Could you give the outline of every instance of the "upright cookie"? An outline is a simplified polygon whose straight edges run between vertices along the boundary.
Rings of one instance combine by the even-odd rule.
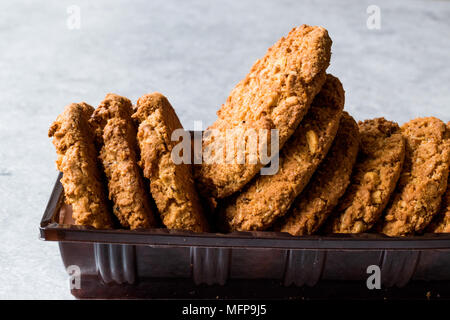
[[[427,231],[437,233],[450,233],[450,173],[447,183],[447,188],[446,192],[442,198],[440,209],[438,213],[430,225],[427,229]],[[447,139],[450,139],[450,121],[447,124]],[[449,165],[450,167],[450,162]]]
[[[345,111],[341,118],[338,132],[335,138],[332,146],[326,157],[322,162],[305,189],[296,199],[286,215],[277,222],[275,228],[276,231],[287,232],[295,236],[306,235],[310,235],[317,231],[332,211],[337,204],[339,199],[344,193],[349,183],[353,167],[358,153],[359,143],[359,137],[358,126],[354,119]]]
[[[170,229],[180,229],[202,232],[209,230],[202,209],[192,176],[192,168],[190,164],[175,164],[172,159],[171,153],[177,142],[171,140],[172,133],[177,129],[183,128],[175,112],[166,97],[159,93],[152,93],[139,98],[136,112],[132,117],[139,122],[138,135],[138,140],[141,153],[140,165],[143,170],[144,176],[150,179],[151,192],[159,211],[163,223]]]
[[[273,175],[261,175],[256,177],[237,195],[228,200],[223,211],[219,213],[222,220],[224,229],[245,231],[252,230],[263,230],[271,226],[274,221],[285,214],[294,200],[304,188],[314,172],[327,153],[332,143],[338,129],[344,103],[344,91],[339,80],[329,74],[321,91],[316,97],[307,115],[300,125],[281,151],[279,161],[279,171]]]
[[[320,90],[326,78],[325,71],[329,64],[331,52],[331,41],[325,28],[303,25],[294,29],[270,48],[264,57],[255,63],[246,77],[236,85],[225,103],[218,112],[218,118],[213,125],[207,129],[203,141],[203,150],[211,149],[215,159],[211,161],[204,159],[202,164],[195,166],[195,174],[197,182],[205,195],[220,198],[228,196],[239,190],[257,174],[264,164],[260,161],[261,155],[257,149],[254,156],[255,162],[245,158],[245,163],[239,162],[235,150],[226,146],[235,145],[243,135],[263,129],[279,129],[279,144],[281,148],[294,131],[306,113],[314,97]],[[225,163],[219,159],[229,159],[233,160]],[[249,146],[244,150],[249,154]],[[231,132],[237,132],[236,136]],[[213,134],[216,138],[210,138]]]
[[[72,205],[72,215],[76,224],[90,226],[100,229],[107,229],[112,227],[112,223],[107,204],[106,193],[102,184],[101,172],[98,166],[97,152],[95,148],[93,132],[89,124],[89,118],[94,111],[93,107],[85,103],[73,103],[65,107],[64,113],[57,117],[56,121],[51,126],[48,133],[49,137],[53,137],[53,143],[55,146],[58,157],[56,163],[58,168],[63,174],[61,181],[64,188],[65,198],[65,203]]]
[[[113,211],[122,226],[130,229],[147,228],[157,225],[150,205],[150,197],[144,183],[138,163],[138,148],[136,138],[136,129],[133,121],[131,117],[132,113],[132,105],[129,99],[113,94],[108,94],[95,111],[91,117],[90,122],[96,133],[97,141],[101,149],[100,156],[108,182],[109,198],[114,202]]]
[[[381,233],[391,236],[401,236],[423,231],[438,211],[442,196],[446,189],[450,148],[449,142],[445,137],[446,128],[444,123],[438,119],[430,117],[414,119],[402,126],[402,133],[406,139],[406,151],[405,162],[399,182],[380,228]]]
[[[335,233],[360,233],[369,229],[374,225],[381,215],[388,202],[390,197],[394,190],[402,169],[405,152],[405,142],[398,124],[381,118],[359,122],[359,129],[361,142],[360,150],[351,178],[351,182],[327,224],[330,224],[326,229]]]

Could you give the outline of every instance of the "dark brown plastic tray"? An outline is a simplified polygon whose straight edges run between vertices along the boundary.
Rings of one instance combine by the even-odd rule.
[[[40,225],[40,238],[49,241],[58,241],[63,262],[66,268],[72,265],[79,266],[81,273],[81,289],[72,289],[72,294],[79,298],[119,298],[123,297],[144,298],[276,298],[299,297],[303,286],[322,288],[315,294],[325,298],[338,283],[352,283],[362,290],[368,291],[366,284],[368,265],[380,266],[382,288],[402,287],[413,281],[434,281],[442,285],[450,282],[450,234],[428,234],[417,236],[393,238],[377,234],[339,235],[294,237],[286,233],[270,232],[234,232],[229,234],[211,233],[198,234],[189,232],[163,229],[137,230],[99,230],[70,224],[70,208],[64,204],[60,173],[56,182]]]

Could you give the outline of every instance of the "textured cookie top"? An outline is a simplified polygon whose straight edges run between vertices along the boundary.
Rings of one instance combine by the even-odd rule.
[[[118,94],[109,93],[96,109],[91,117],[90,122],[93,127],[94,128],[97,142],[101,141],[102,137],[102,132],[108,121],[113,118],[118,118],[127,119],[131,118],[133,110],[131,101],[125,97],[117,95]]]
[[[442,196],[442,201],[438,215],[436,217],[432,223],[428,231],[438,233],[450,233],[450,173],[447,183],[447,189],[443,197]],[[446,135],[447,139],[450,139],[450,122],[448,122],[446,126],[447,128]],[[450,157],[449,159],[449,167],[450,165]]]
[[[97,228],[111,228],[112,224],[109,213],[106,200],[106,196],[98,166],[97,156],[97,152],[94,145],[94,139],[92,130],[89,124],[89,118],[94,111],[93,107],[85,103],[72,103],[65,108],[63,113],[57,117],[56,121],[52,125],[49,131],[49,137],[53,137],[53,141],[58,155],[57,164],[58,169],[64,174],[61,182],[64,188],[65,198],[66,203],[72,205],[72,214],[76,224],[81,225],[88,225]]]
[[[343,195],[350,181],[351,172],[357,156],[359,145],[359,135],[358,126],[354,119],[346,112],[343,112],[340,122],[339,129],[337,133],[332,146],[326,157],[314,174],[306,188],[297,198],[286,215],[277,224],[275,230],[283,232],[287,232],[293,235],[306,235],[313,234],[322,224],[331,212],[338,202],[339,198]]]
[[[59,170],[62,171],[60,167],[61,158],[69,147],[81,141],[92,141],[92,136],[90,136],[91,130],[89,123],[89,118],[94,111],[93,107],[83,102],[81,103],[74,103],[67,105],[62,113],[57,118],[50,128],[48,134],[49,137],[54,137],[53,142],[56,148],[58,155],[57,165]],[[96,152],[93,147],[88,148],[89,155],[95,157]]]
[[[325,28],[304,25],[294,29],[269,49],[265,56],[254,64],[247,76],[236,85],[225,103],[218,112],[218,119],[207,130],[219,130],[223,136],[226,129],[244,130],[248,128],[257,129],[278,129],[280,149],[294,131],[305,114],[314,97],[319,91],[325,80],[325,71],[329,64],[331,52],[331,41]],[[263,164],[259,162],[255,164],[204,164],[196,168],[196,177],[206,194],[221,198],[225,197],[239,190],[256,174]],[[215,143],[213,147],[219,153],[227,153],[224,143],[219,139],[214,141],[204,139],[203,144],[210,147]],[[225,136],[224,140],[231,139]]]
[[[394,189],[400,175],[405,155],[405,142],[398,125],[383,118],[379,118],[358,123],[361,141],[359,154],[354,169],[349,187],[339,203],[329,222],[332,232],[339,233],[358,233],[363,232],[371,228],[381,215]]]
[[[344,103],[344,91],[338,79],[328,74],[327,80],[322,89],[315,99],[308,113],[303,121],[281,151],[279,162],[279,171],[273,175],[256,176],[235,198],[228,199],[224,210],[221,214],[225,229],[246,231],[251,230],[263,230],[271,226],[275,219],[285,214],[294,200],[307,184],[313,173],[328,151],[337,132]]]
[[[132,117],[136,119],[140,122],[144,121],[155,112],[159,110],[164,112],[168,118],[161,119],[167,122],[171,122],[166,124],[168,127],[169,125],[174,129],[181,128],[182,126],[178,118],[174,113],[175,113],[167,98],[162,94],[158,92],[153,93],[144,95],[138,99],[137,103],[137,107]]]
[[[281,38],[276,44],[271,47],[263,58],[255,62],[250,71],[244,79],[240,81],[232,91],[226,102],[218,112],[219,119],[210,127],[214,128],[223,127],[233,127],[246,120],[252,120],[256,121],[266,118],[278,128],[277,124],[284,125],[288,116],[286,112],[294,114],[299,106],[298,98],[302,99],[305,92],[304,86],[314,81],[319,74],[325,71],[329,64],[331,52],[331,41],[326,30],[321,27],[314,27],[303,25],[301,27],[295,28],[285,37]],[[279,128],[283,131],[281,135],[286,135],[288,130],[292,132],[293,128]]]
[[[446,137],[446,126],[441,120],[431,117],[414,119],[402,126],[402,132],[406,140],[406,153],[404,166],[393,199],[388,208],[380,231],[391,236],[400,236],[422,231],[429,223],[438,210],[441,199],[446,187],[448,174],[448,164],[450,152],[450,145]]]
[[[442,196],[442,201],[439,212],[436,217],[432,222],[429,228],[427,228],[427,231],[437,233],[450,233],[450,175],[447,184],[447,189],[443,197]]]
[[[171,140],[171,135],[174,130],[183,128],[180,121],[167,98],[159,92],[145,95],[139,98],[137,102],[137,109],[132,117],[139,122],[140,129],[138,135],[141,145],[144,131],[152,130],[151,134],[147,136],[145,143],[147,150],[151,150],[154,152],[141,155],[141,166],[144,171],[144,175],[149,178],[152,174],[152,170],[158,170],[158,161],[162,154],[170,153],[177,142]]]
[[[108,94],[95,111],[90,121],[95,130],[97,138],[97,142],[101,148],[100,155],[108,182],[109,197],[114,202],[113,211],[122,226],[131,229],[146,228],[157,225],[156,224],[150,205],[150,197],[149,193],[146,189],[138,164],[138,148],[136,138],[136,130],[135,125],[131,117],[132,113],[132,106],[131,101],[124,97],[114,94]]]
[[[137,110],[133,117],[139,122],[138,139],[141,152],[141,159],[140,164],[146,177],[150,179],[151,191],[164,225],[171,229],[180,229],[198,232],[204,232],[208,230],[208,225],[203,212],[193,180],[191,164],[181,163],[176,165],[172,158],[172,151],[179,142],[170,140],[172,133],[177,129],[183,128],[175,112],[166,97],[159,93],[152,93],[139,98],[137,105]]]

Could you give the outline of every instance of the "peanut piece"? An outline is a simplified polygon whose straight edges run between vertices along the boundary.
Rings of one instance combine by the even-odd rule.
[[[364,180],[366,181],[375,183],[375,184],[379,182],[379,177],[377,173],[373,172],[367,172],[364,176]]]
[[[297,96],[291,96],[286,99],[286,105],[288,106],[292,106],[298,104],[299,100],[298,100]]]
[[[318,149],[318,143],[319,143],[317,134],[312,130],[308,130],[310,131],[307,131],[306,136],[309,149],[311,153],[315,153]]]
[[[381,192],[382,191],[378,190],[374,192],[371,197],[373,202],[376,204],[381,204],[382,201],[381,196]]]
[[[354,225],[351,232],[354,233],[359,233],[363,232],[365,228],[365,224],[361,221],[356,221]]]
[[[270,106],[275,106],[278,102],[279,94],[275,92],[274,92],[270,94],[267,99],[267,104],[270,108]]]

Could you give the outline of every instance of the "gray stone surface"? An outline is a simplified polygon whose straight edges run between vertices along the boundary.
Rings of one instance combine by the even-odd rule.
[[[253,62],[264,54],[267,48],[293,27],[303,23],[326,26],[334,42],[331,72],[341,78],[347,93],[346,108],[358,119],[382,116],[402,123],[417,116],[433,115],[450,121],[449,63],[450,41],[450,1],[271,1],[79,1],[4,1],[0,2],[0,273],[0,299],[21,298],[70,299],[67,280],[59,255],[57,244],[38,240],[38,226],[57,173],[54,163],[55,153],[47,134],[49,125],[69,102],[82,101],[97,105],[107,92],[115,92],[136,100],[140,95],[157,90],[167,95],[176,109],[185,127],[192,128],[194,120],[203,120],[206,125],[214,120],[216,111],[234,85],[246,74]],[[368,30],[366,7],[371,4],[377,4],[381,10],[381,30]],[[77,4],[81,10],[81,29],[72,31],[67,28],[67,8]]]

